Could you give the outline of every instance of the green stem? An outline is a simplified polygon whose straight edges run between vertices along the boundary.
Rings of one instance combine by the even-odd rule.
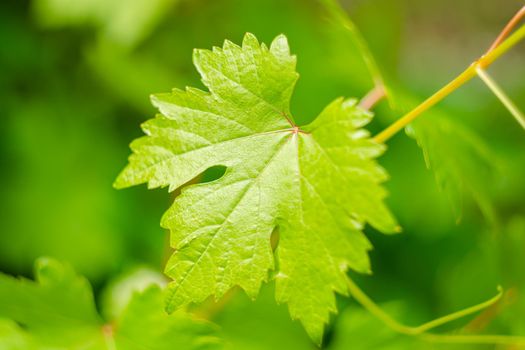
[[[347,285],[352,296],[364,307],[379,319],[392,329],[404,334],[411,335],[418,335],[445,324],[487,308],[497,302],[502,296],[502,292],[501,287],[498,287],[498,294],[492,298],[484,302],[430,321],[418,326],[407,326],[398,322],[389,315],[373,301],[348,277]]]
[[[401,323],[396,320],[389,315],[358,287],[352,279],[348,276],[347,285],[351,296],[362,306],[377,318],[390,328],[399,333],[412,336],[417,336],[422,340],[431,342],[450,343],[489,344],[525,344],[525,337],[519,337],[499,335],[456,335],[436,334],[426,333],[430,330],[463,317],[467,316],[482,310],[494,304],[500,300],[503,294],[501,287],[498,287],[498,294],[490,299],[478,304],[433,320],[418,326],[408,326]]]
[[[496,335],[452,335],[438,334],[440,335],[426,333],[428,334],[422,334],[418,337],[422,340],[435,343],[462,344],[469,344],[508,345],[521,346],[525,345],[525,337],[514,336]]]
[[[519,124],[525,129],[525,116],[513,102],[504,92],[501,87],[497,84],[487,72],[480,67],[477,67],[477,73],[478,75],[495,95],[497,96],[502,103],[509,111]]]
[[[373,138],[377,143],[383,143],[405,127],[424,112],[442,100],[454,91],[477,75],[477,67],[483,68],[487,67],[518,43],[525,38],[525,24],[516,31],[516,32],[494,49],[475,62],[458,76],[445,86],[415,108],[400,118],[380,133]]]
[[[106,324],[102,326],[102,331],[103,337],[106,347],[107,350],[117,350],[116,345],[114,337],[114,330],[113,325],[109,324]]]

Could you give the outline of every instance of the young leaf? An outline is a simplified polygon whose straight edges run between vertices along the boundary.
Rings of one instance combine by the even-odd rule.
[[[240,47],[226,40],[222,48],[194,51],[193,61],[210,93],[191,88],[153,96],[152,101],[161,114],[142,125],[147,136],[134,140],[129,164],[118,177],[115,184],[118,188],[145,183],[151,188],[168,186],[171,192],[214,165],[228,168],[219,180],[186,187],[162,219],[162,226],[171,229],[171,244],[176,250],[166,266],[166,274],[172,278],[166,303],[169,311],[191,302],[201,302],[212,294],[218,298],[235,285],[241,286],[250,296],[255,297],[269,270],[275,269],[277,302],[287,302],[292,317],[300,319],[311,337],[319,343],[330,312],[336,312],[334,291],[346,295],[346,271],[349,267],[363,273],[371,272],[367,252],[372,246],[361,231],[366,221],[382,232],[395,232],[398,227],[383,202],[386,192],[379,184],[387,178],[385,172],[373,160],[384,151],[384,146],[373,142],[362,128],[371,118],[371,114],[357,107],[354,100],[336,99],[310,124],[300,128],[294,123],[289,110],[290,99],[297,79],[295,56],[290,55],[287,39],[282,35],[277,37],[269,48],[247,33]],[[270,243],[270,237],[277,226],[280,236],[275,258]]]
[[[145,348],[161,350],[177,348],[186,349],[218,349],[222,348],[209,324],[191,319],[188,315],[181,313],[169,315],[163,311],[163,294],[160,288],[154,285],[139,293],[135,293],[120,317],[105,324],[96,311],[91,289],[86,279],[77,275],[70,267],[49,259],[40,259],[36,266],[36,282],[12,277],[0,274],[0,348],[9,347],[12,343],[21,344],[20,348],[43,349],[87,349],[91,350],[114,349],[136,350]],[[16,323],[22,325],[24,329],[17,327]]]

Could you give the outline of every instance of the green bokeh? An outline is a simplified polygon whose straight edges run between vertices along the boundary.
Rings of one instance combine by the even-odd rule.
[[[362,97],[373,85],[356,47],[316,0],[135,0],[131,1],[71,0],[10,0],[0,3],[0,86],[1,116],[0,161],[2,186],[0,200],[0,271],[29,276],[35,259],[45,255],[69,262],[98,288],[133,266],[146,265],[160,272],[167,255],[167,234],[159,226],[160,217],[173,199],[165,190],[147,191],[145,186],[117,192],[111,185],[126,160],[129,142],[141,134],[139,124],[156,113],[149,103],[149,94],[187,86],[202,86],[191,62],[192,49],[219,46],[226,38],[238,43],[247,31],[265,42],[284,32],[297,59],[300,78],[292,102],[292,112],[302,124],[313,119],[328,102],[339,96]],[[499,283],[509,292],[495,313],[453,324],[468,331],[525,334],[525,180],[525,133],[480,81],[474,80],[421,118],[444,118],[473,134],[495,155],[488,172],[471,157],[469,148],[454,138],[458,133],[442,133],[441,156],[462,167],[458,181],[476,182],[477,190],[490,205],[498,222],[492,222],[480,208],[479,197],[456,182],[453,196],[437,184],[416,142],[402,132],[388,143],[388,153],[379,160],[390,174],[388,202],[404,229],[404,234],[393,237],[367,232],[375,248],[371,256],[375,275],[358,280],[365,290],[402,320],[418,323],[491,297]],[[377,117],[371,125],[373,133],[382,129],[394,118],[445,84],[483,52],[510,16],[524,3],[520,0],[478,1],[355,0],[341,2],[362,32],[398,99],[399,110],[392,111],[384,101],[376,109]],[[300,325],[288,319],[285,306],[274,306],[268,286],[257,301],[251,302],[239,291],[211,317],[220,325],[232,349],[314,349]],[[326,349],[410,349],[404,338],[398,339],[347,299],[341,298],[341,312],[327,329]],[[525,110],[525,44],[520,44],[489,70],[516,103]],[[6,321],[0,325],[0,335],[16,327]],[[370,337],[393,339],[385,342],[367,343]]]

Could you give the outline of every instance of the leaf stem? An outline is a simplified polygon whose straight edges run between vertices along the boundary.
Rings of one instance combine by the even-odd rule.
[[[497,335],[458,335],[436,334],[426,333],[430,330],[463,317],[467,316],[482,310],[494,304],[500,300],[503,294],[501,287],[498,286],[498,294],[490,299],[481,303],[430,321],[418,326],[407,326],[397,321],[388,314],[357,286],[357,284],[348,276],[347,285],[350,293],[361,306],[362,306],[391,329],[399,333],[412,336],[417,336],[422,340],[432,342],[449,343],[504,344],[525,344],[525,337]]]
[[[504,28],[496,39],[493,43],[489,48],[485,54],[487,54],[491,51],[492,51],[503,42],[503,41],[519,23],[524,17],[525,19],[525,6],[523,6],[508,23]]]
[[[525,116],[513,102],[505,93],[502,89],[492,78],[485,70],[480,67],[477,67],[477,74],[484,82],[489,88],[498,98],[502,103],[509,111],[519,124],[525,129]]]
[[[109,324],[106,324],[102,326],[102,332],[104,340],[107,350],[117,350],[114,337],[114,330],[113,325]]]
[[[494,344],[503,345],[518,345],[520,346],[525,345],[525,337],[516,336],[494,335],[456,335],[436,334],[432,334],[426,333],[419,336],[420,339],[425,341],[437,343],[462,344],[485,344],[496,345]]]
[[[386,97],[386,93],[385,89],[383,85],[377,85],[371,90],[360,100],[359,105],[362,108],[368,110],[372,109],[375,105],[385,97]]]
[[[490,306],[499,301],[503,294],[501,287],[498,287],[498,294],[490,299],[481,303],[430,321],[418,326],[407,326],[398,322],[389,315],[365,294],[355,283],[352,279],[348,278],[347,285],[351,294],[358,302],[375,316],[382,321],[388,326],[394,330],[407,335],[417,335],[450,322],[477,312]]]
[[[525,38],[525,24],[507,39],[472,64],[458,76],[438,91],[415,108],[403,116],[373,138],[376,142],[383,143],[405,127],[424,112],[442,100],[454,91],[477,75],[477,67],[483,68],[487,67],[523,39]]]

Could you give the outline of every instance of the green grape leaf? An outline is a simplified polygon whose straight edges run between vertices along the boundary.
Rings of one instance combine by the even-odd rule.
[[[0,273],[0,348],[63,349],[83,349],[92,350],[115,349],[138,350],[146,348],[159,350],[176,348],[187,349],[218,349],[222,348],[213,328],[208,323],[192,319],[185,312],[169,315],[163,309],[164,293],[157,285],[153,285],[142,292],[135,293],[119,318],[106,323],[97,313],[91,288],[87,280],[77,275],[71,267],[50,259],[40,259],[36,265],[36,281],[14,278]]]
[[[384,146],[373,142],[363,128],[372,118],[370,113],[357,107],[355,100],[337,99],[326,107],[312,123],[300,128],[295,125],[289,109],[291,96],[298,76],[295,70],[296,58],[291,55],[286,37],[280,34],[269,47],[247,33],[240,47],[226,40],[222,48],[194,51],[193,61],[210,93],[193,88],[152,96],[153,103],[160,111],[156,118],[143,123],[143,129],[147,136],[135,140],[131,145],[133,152],[126,167],[114,183],[117,188],[146,183],[150,188],[167,187],[173,191],[213,166],[226,166],[226,174],[214,181],[185,187],[162,219],[162,226],[171,230],[171,244],[176,250],[166,266],[166,274],[172,278],[166,303],[168,312],[191,302],[201,302],[211,295],[219,298],[235,285],[241,286],[250,296],[255,297],[263,281],[268,279],[269,270],[274,270],[277,302],[287,302],[292,318],[299,319],[314,340],[320,343],[324,325],[336,308],[334,291],[346,295],[346,272],[348,268],[364,273],[370,273],[368,253],[372,246],[361,231],[366,222],[385,233],[398,231],[397,224],[382,201],[386,194],[380,184],[388,176],[373,160],[384,151]],[[274,255],[270,241],[273,231],[278,227],[279,241]]]
[[[495,179],[495,175],[501,166],[501,161],[479,136],[471,130],[440,112],[435,110],[431,111],[432,115],[412,123],[407,130],[408,135],[414,138],[422,149],[427,167],[433,170],[437,183],[448,197],[458,221],[461,219],[465,194],[473,199],[478,206],[485,219],[495,227],[498,227],[498,218],[490,196],[491,182]]]

